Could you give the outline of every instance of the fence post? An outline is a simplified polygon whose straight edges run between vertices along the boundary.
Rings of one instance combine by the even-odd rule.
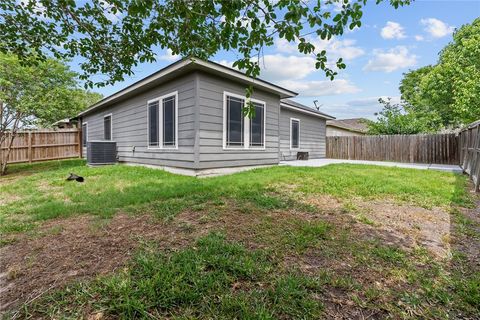
[[[32,163],[33,158],[32,145],[32,140],[33,136],[31,131],[29,131],[28,134],[28,162],[31,163]]]

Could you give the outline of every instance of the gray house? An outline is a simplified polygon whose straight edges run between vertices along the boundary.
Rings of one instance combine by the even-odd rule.
[[[325,156],[326,120],[333,117],[287,99],[298,94],[289,90],[259,79],[253,79],[240,72],[218,64],[194,58],[189,58],[178,61],[106,98],[79,114],[83,132],[84,155],[91,141],[115,140],[118,160],[125,163],[158,166],[170,171],[194,175],[202,175],[255,166],[273,165],[285,160],[295,160],[298,152],[308,152],[310,158],[321,158]],[[254,91],[251,100],[256,110],[254,118],[243,117],[242,108],[246,101],[245,88],[253,84]]]

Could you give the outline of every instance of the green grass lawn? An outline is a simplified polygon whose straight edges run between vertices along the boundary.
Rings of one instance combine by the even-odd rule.
[[[142,205],[155,206],[155,214],[166,217],[171,216],[191,206],[228,199],[251,204],[263,209],[281,209],[296,205],[295,197],[283,191],[292,189],[303,194],[312,195],[329,195],[343,199],[358,197],[366,199],[391,199],[395,201],[410,203],[424,207],[458,205],[468,205],[468,199],[465,192],[466,179],[458,175],[433,171],[423,171],[371,166],[342,164],[318,168],[284,167],[275,167],[226,176],[203,179],[176,175],[161,171],[141,167],[113,166],[89,168],[80,160],[71,160],[28,165],[11,166],[11,175],[22,172],[26,175],[15,178],[0,178],[0,192],[4,202],[0,209],[0,232],[12,232],[25,231],[34,227],[37,222],[60,217],[66,217],[78,214],[87,214],[108,217],[121,210],[129,212],[146,209]],[[65,180],[70,171],[85,177],[86,182],[80,183]],[[35,174],[28,175],[32,170]]]
[[[187,212],[195,213],[187,225],[180,229],[191,242],[176,249],[161,247],[154,241],[143,241],[125,269],[93,279],[72,284],[49,293],[21,308],[21,315],[26,317],[79,318],[93,315],[117,318],[232,319],[315,319],[331,316],[337,305],[345,309],[345,317],[404,318],[446,318],[477,315],[480,307],[480,273],[471,267],[472,257],[455,246],[455,241],[450,239],[452,256],[441,260],[421,246],[407,248],[386,241],[387,234],[356,205],[370,202],[452,212],[452,239],[478,242],[477,223],[464,216],[460,211],[473,206],[473,197],[467,193],[467,177],[443,172],[371,166],[342,164],[316,168],[287,167],[281,166],[254,170],[233,175],[200,179],[175,175],[159,170],[121,165],[89,168],[80,159],[10,167],[10,175],[0,178],[0,229],[3,246],[14,245],[20,236],[41,237],[37,232],[46,221],[86,215],[107,220],[120,213],[135,216],[147,214],[166,226],[179,224],[178,217]],[[337,200],[339,209],[325,208],[309,200],[322,197]],[[65,180],[70,172],[84,176],[84,184]],[[208,232],[199,232],[208,227]]]

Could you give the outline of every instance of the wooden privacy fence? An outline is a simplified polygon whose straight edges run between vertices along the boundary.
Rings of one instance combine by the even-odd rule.
[[[326,154],[327,158],[358,160],[385,161],[390,161],[412,163],[454,164],[459,165],[459,147],[458,136],[455,134],[423,134],[421,135],[391,135],[369,136],[341,136],[327,137],[327,150]]]
[[[81,156],[81,129],[63,129],[61,130],[42,130],[22,131],[17,134],[13,142],[12,149],[8,159],[8,163],[34,162],[39,161],[62,159],[77,157]],[[0,146],[0,156],[3,157],[7,150],[9,139]]]
[[[475,191],[480,191],[480,120],[475,122],[468,126],[465,130],[461,131],[459,135],[460,145],[460,164],[465,172],[472,178],[475,187]]]

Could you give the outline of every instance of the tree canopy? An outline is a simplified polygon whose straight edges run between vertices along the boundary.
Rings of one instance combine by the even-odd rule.
[[[86,91],[80,88],[77,73],[71,71],[65,63],[50,58],[34,64],[24,64],[14,55],[0,54],[0,145],[6,143],[7,149],[0,154],[0,173],[4,173],[6,169],[6,162],[10,152],[10,148],[17,131],[23,128],[34,125],[42,126],[49,125],[58,120],[70,117],[76,114],[101,98],[99,94]]]
[[[424,119],[431,129],[454,128],[467,124],[480,119],[480,18],[476,18],[471,24],[466,24],[454,32],[453,39],[439,54],[439,60],[436,65],[423,67],[406,73],[400,85],[401,98],[408,103],[408,111]]]
[[[397,134],[431,132],[442,130],[449,130],[458,128],[480,119],[480,18],[476,18],[471,24],[467,24],[456,30],[453,35],[453,39],[439,54],[438,64],[426,66],[407,72],[400,83],[401,100],[400,104],[393,104],[389,101],[382,101],[384,107],[377,121],[369,122],[369,131],[373,134]]]
[[[24,64],[14,55],[0,54],[0,100],[5,106],[4,110],[8,110],[10,115],[17,114],[21,117],[21,121],[24,126],[31,125],[45,126],[61,119],[73,116],[101,98],[101,94],[86,91],[81,88],[77,73],[72,71],[66,64],[54,59],[46,59],[40,63],[30,64]],[[6,117],[7,113],[2,113],[2,123],[7,127]]]
[[[376,121],[367,121],[368,130],[368,134],[375,135],[411,134],[416,134],[430,131],[424,119],[420,118],[415,114],[407,112],[404,103],[392,103],[391,99],[384,99],[380,98],[379,101],[383,105],[383,109],[378,113],[378,117]]]
[[[255,78],[260,72],[260,58],[265,47],[272,45],[277,37],[298,43],[298,51],[307,55],[315,55],[315,68],[323,70],[327,77],[333,78],[345,65],[341,58],[332,65],[328,60],[326,51],[317,49],[308,36],[317,34],[322,40],[343,34],[344,30],[360,27],[366,0],[318,0],[314,1],[294,0],[206,0],[202,1],[188,0],[89,0],[79,3],[73,0],[3,0],[0,4],[0,33],[2,37],[0,52],[11,52],[21,58],[54,56],[61,59],[78,57],[82,59],[80,66],[83,72],[80,76],[88,86],[104,86],[123,80],[125,75],[131,75],[135,66],[142,62],[156,61],[159,48],[170,49],[172,53],[185,57],[194,56],[206,59],[221,50],[236,52],[238,58],[233,64]],[[373,0],[377,3],[388,1],[394,8],[407,4],[412,0]],[[101,79],[91,77],[98,74],[107,76]]]

